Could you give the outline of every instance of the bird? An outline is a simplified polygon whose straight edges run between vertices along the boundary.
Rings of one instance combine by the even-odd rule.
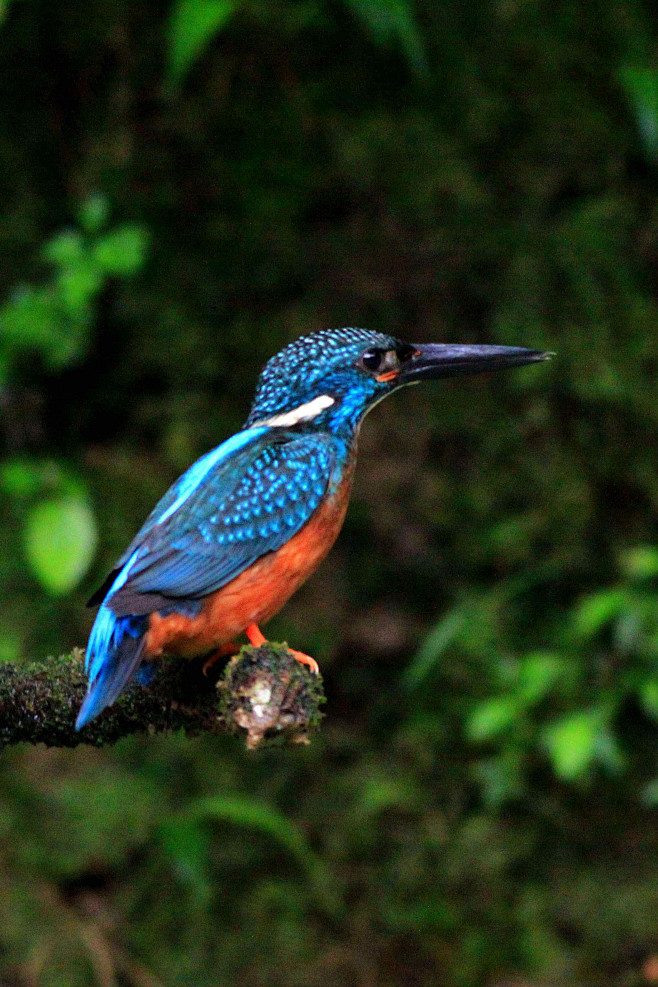
[[[356,459],[358,434],[364,416],[383,399],[403,387],[427,380],[517,367],[549,359],[550,353],[516,346],[407,343],[385,333],[356,328],[317,331],[292,342],[269,360],[259,377],[252,405],[243,429],[201,457],[168,489],[98,590],[90,597],[89,606],[99,605],[86,650],[87,691],[75,723],[79,730],[115,701],[133,677],[142,678],[154,660],[168,653],[186,657],[237,652],[234,638],[244,633],[254,646],[266,641],[258,626],[273,617],[326,556],[340,532],[347,509]],[[314,673],[318,663],[302,652],[292,653]]]

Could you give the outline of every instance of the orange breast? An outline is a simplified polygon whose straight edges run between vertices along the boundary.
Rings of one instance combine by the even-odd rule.
[[[263,556],[230,582],[206,598],[199,614],[193,618],[175,613],[162,617],[157,612],[151,615],[145,641],[145,656],[151,658],[169,652],[190,656],[207,653],[241,634],[248,625],[268,621],[314,571],[333,545],[342,527],[349,499],[353,470],[353,461],[335,493],[318,507],[304,527],[278,550]]]

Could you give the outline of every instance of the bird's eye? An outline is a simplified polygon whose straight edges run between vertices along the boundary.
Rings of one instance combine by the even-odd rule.
[[[384,355],[383,351],[378,349],[371,349],[362,354],[360,362],[363,367],[369,371],[376,372],[381,366]]]

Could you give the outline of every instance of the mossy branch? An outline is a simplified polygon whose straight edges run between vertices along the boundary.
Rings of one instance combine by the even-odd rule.
[[[82,744],[102,746],[139,731],[160,732],[183,730],[189,737],[205,733],[238,733],[245,736],[248,749],[270,742],[304,743],[319,723],[321,715],[319,708],[324,701],[321,678],[310,674],[283,645],[268,643],[258,647],[245,646],[219,673],[204,676],[202,661],[167,660],[158,664],[149,686],[130,685],[114,705],[77,733],[75,719],[86,690],[82,650],[74,649],[71,653],[36,664],[16,665],[0,663],[0,747],[21,742],[67,748]]]

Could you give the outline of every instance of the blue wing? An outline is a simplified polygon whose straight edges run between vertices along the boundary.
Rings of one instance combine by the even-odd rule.
[[[86,666],[89,677],[88,691],[75,724],[79,730],[115,699],[140,666],[148,614],[155,610],[196,611],[200,599],[227,583],[264,554],[281,546],[305,524],[336,477],[337,447],[329,434],[300,436],[282,429],[258,427],[244,430],[196,462],[164,495],[97,595],[102,600],[87,647]]]
[[[239,479],[256,451],[271,439],[272,429],[266,426],[259,426],[242,430],[197,460],[166,492],[149,515],[142,527],[102,584],[87,602],[90,607],[100,604],[120,586],[124,585],[135,552],[141,553],[148,544],[149,536],[157,533],[157,528],[173,515],[212,474],[211,478],[218,495],[231,489]]]
[[[115,581],[106,600],[116,615],[139,615],[155,609],[154,598],[167,601],[198,599],[218,590],[263,555],[280,547],[304,526],[334,480],[338,452],[333,438],[327,434],[302,435],[269,428],[246,430],[233,438],[234,447],[223,457],[216,449],[191,467],[158,504],[121,560],[123,577]],[[259,433],[242,441],[247,432]]]

